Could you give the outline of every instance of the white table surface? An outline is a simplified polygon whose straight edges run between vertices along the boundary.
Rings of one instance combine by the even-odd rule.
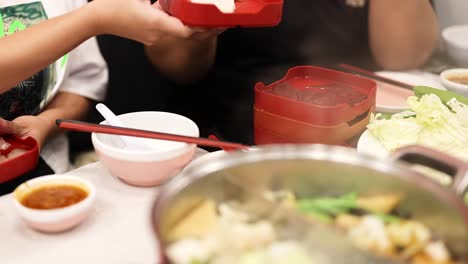
[[[97,192],[96,205],[92,214],[82,224],[67,232],[56,234],[46,234],[32,230],[21,221],[16,213],[11,195],[0,196],[0,264],[6,264],[18,263],[25,264],[51,264],[60,263],[81,264],[88,263],[133,264],[158,263],[157,243],[153,234],[150,219],[150,211],[158,192],[158,187],[144,188],[130,186],[111,176],[105,168],[99,163],[94,163],[69,172],[68,174],[88,179],[95,185]],[[207,152],[198,148],[195,157],[203,155]]]

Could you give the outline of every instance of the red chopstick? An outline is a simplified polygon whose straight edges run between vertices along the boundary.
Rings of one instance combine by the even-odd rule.
[[[347,71],[348,73],[352,73],[364,76],[365,77],[393,85],[395,85],[406,89],[413,90],[414,86],[406,83],[391,79],[378,75],[371,71],[366,70],[352,65],[342,63],[338,65],[338,67]]]
[[[209,135],[208,138],[216,141],[221,141],[217,136],[213,135]],[[234,150],[236,149],[230,148],[222,147],[223,150],[227,152],[229,152]]]
[[[215,147],[229,149],[247,149],[248,146],[237,143],[202,138],[178,135],[158,132],[137,129],[111,126],[109,125],[103,125],[84,122],[73,120],[65,120],[57,119],[56,122],[60,128],[70,130],[82,132],[97,133],[119,135],[165,140],[182,142],[204,146]]]

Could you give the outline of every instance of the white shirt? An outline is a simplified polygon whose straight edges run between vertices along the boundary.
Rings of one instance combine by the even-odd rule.
[[[41,105],[42,110],[58,91],[64,91],[77,94],[98,101],[104,99],[108,78],[107,66],[99,50],[96,39],[92,38],[85,42],[69,53],[67,57],[62,58],[49,67],[51,74],[49,74],[50,80],[47,84],[47,95]],[[0,0],[0,12],[6,8],[13,10],[18,14],[18,20],[26,23],[40,23],[37,14],[43,9],[46,15],[42,20],[58,16],[64,14],[87,4],[87,0]],[[63,173],[69,169],[68,141],[63,133],[53,138],[48,139],[41,152],[41,156],[52,169],[57,173]],[[22,20],[23,12],[23,8],[27,14],[32,9],[37,11],[29,15],[30,19]],[[15,18],[8,18],[9,23],[4,23],[4,33],[8,32],[10,24]],[[3,20],[7,20],[5,13]]]

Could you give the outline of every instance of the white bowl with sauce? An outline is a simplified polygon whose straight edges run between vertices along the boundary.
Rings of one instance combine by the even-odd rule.
[[[27,181],[16,188],[12,195],[17,212],[24,222],[33,229],[44,232],[61,232],[72,228],[84,221],[91,211],[95,201],[96,191],[93,185],[88,181],[78,177],[66,175],[51,175],[40,177]]]
[[[468,68],[458,68],[456,69],[450,69],[445,71],[441,73],[440,77],[442,83],[447,90],[451,91],[464,96],[468,98]]]

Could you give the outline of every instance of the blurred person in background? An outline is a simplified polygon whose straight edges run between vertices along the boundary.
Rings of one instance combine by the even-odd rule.
[[[289,68],[299,65],[315,65],[327,67],[334,67],[341,62],[353,64],[372,70],[383,68],[391,70],[411,69],[423,65],[431,55],[437,43],[438,37],[438,25],[431,1],[427,0],[301,0],[285,0],[282,21],[279,26],[268,28],[233,28],[217,36],[188,40],[175,37],[167,37],[153,46],[146,46],[146,52],[158,75],[166,76],[174,85],[171,103],[173,111],[192,118],[199,126],[204,137],[213,132],[224,139],[253,144],[253,113],[254,85],[259,81],[269,84],[282,78]]]
[[[104,99],[108,77],[107,66],[101,54],[94,35],[101,34],[114,34],[147,44],[157,42],[164,34],[172,34],[182,38],[189,37],[196,32],[148,2],[141,0],[96,0],[89,4],[84,0],[44,0],[40,1],[24,0],[1,0],[0,8],[0,136],[12,134],[22,137],[32,136],[38,143],[41,151],[39,163],[35,170],[14,180],[0,185],[0,195],[11,191],[23,181],[42,175],[66,172],[70,168],[68,142],[64,134],[60,134],[55,123],[55,119],[83,119],[94,102]]]

